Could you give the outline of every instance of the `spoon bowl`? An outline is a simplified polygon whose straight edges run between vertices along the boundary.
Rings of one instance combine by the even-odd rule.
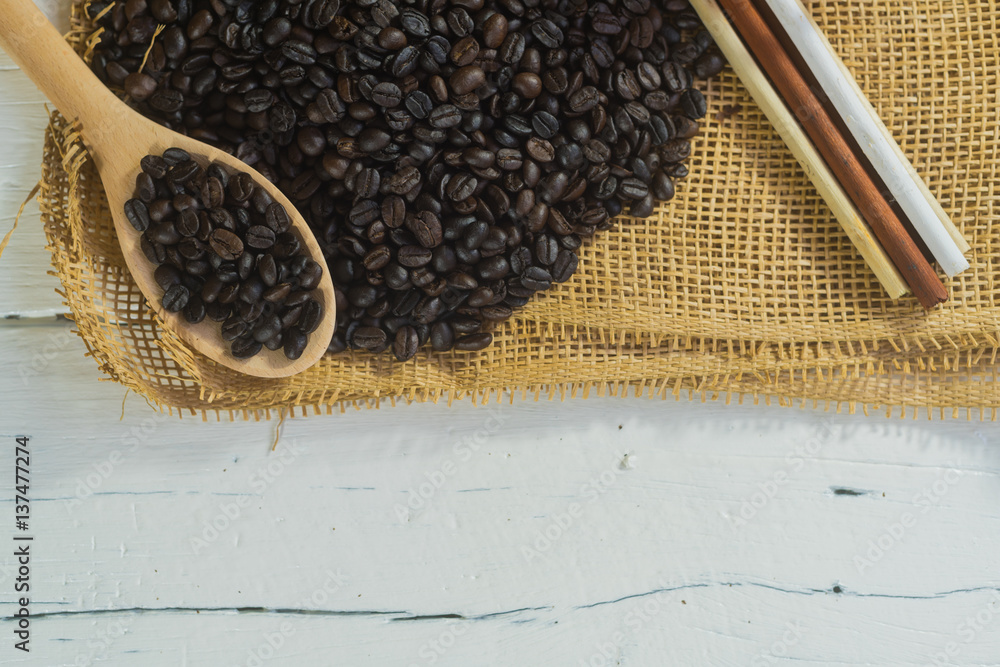
[[[121,101],[95,76],[30,0],[0,0],[0,45],[70,122],[79,121],[82,140],[92,157],[103,184],[123,255],[132,277],[163,324],[193,348],[222,365],[245,374],[260,377],[288,377],[314,365],[326,351],[335,326],[336,312],[335,292],[323,254],[306,221],[283,193],[254,169],[234,157],[207,144],[172,131],[144,117]],[[285,207],[291,221],[291,232],[297,236],[304,251],[324,269],[322,279],[311,295],[324,309],[319,327],[308,336],[308,342],[299,359],[290,360],[280,351],[264,350],[247,360],[234,357],[222,337],[220,323],[206,319],[195,325],[186,321],[182,313],[168,312],[161,304],[163,291],[153,278],[154,267],[139,247],[142,234],[129,223],[124,212],[125,202],[132,199],[141,159],[147,155],[160,155],[169,147],[182,148],[204,167],[217,162],[233,173],[245,172],[278,203]]]

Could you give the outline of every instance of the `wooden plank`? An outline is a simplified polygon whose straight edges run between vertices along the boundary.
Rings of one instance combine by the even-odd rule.
[[[790,624],[809,630],[782,650],[805,664],[933,664],[929,656],[954,640],[961,651],[947,664],[988,664],[1000,648],[999,624],[984,623],[968,643],[964,618],[988,613],[997,583],[993,556],[1000,529],[995,429],[962,422],[897,422],[778,408],[729,407],[654,400],[599,399],[493,407],[417,405],[285,421],[277,451],[270,452],[277,423],[209,423],[160,417],[131,395],[120,422],[123,388],[97,381],[98,371],[66,324],[0,326],[1,405],[0,439],[27,432],[32,438],[32,529],[37,534],[33,612],[45,614],[35,627],[40,664],[71,664],[115,620],[129,628],[108,650],[114,664],[142,658],[144,664],[243,664],[286,619],[294,629],[275,664],[303,664],[306,654],[335,657],[337,664],[431,664],[429,642],[455,641],[434,664],[668,664],[695,664],[719,655],[714,664],[766,664]],[[0,615],[12,617],[11,557],[5,556]],[[0,523],[10,535],[11,498],[0,497]],[[657,612],[631,632],[647,601]],[[12,475],[13,457],[2,458],[0,475]],[[397,620],[448,615],[456,618]]]
[[[13,64],[7,54],[0,51],[0,239],[11,229],[16,213],[39,179],[44,130],[47,120],[44,97],[30,81]],[[50,255],[45,249],[45,238],[40,223],[37,203],[31,202],[21,219],[19,226],[0,260],[0,317],[39,317],[67,311],[61,299],[54,291],[59,284],[57,279],[46,274],[50,266]],[[64,0],[35,0],[37,4],[62,32],[68,30],[69,3]]]

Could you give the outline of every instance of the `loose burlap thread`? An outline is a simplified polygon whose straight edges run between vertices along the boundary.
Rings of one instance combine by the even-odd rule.
[[[408,363],[360,352],[328,356],[306,373],[280,380],[247,377],[206,359],[160,325],[123,264],[101,184],[77,131],[53,112],[44,149],[40,203],[53,261],[68,306],[91,355],[106,374],[164,408],[198,415],[217,410],[256,418],[284,408],[298,414],[389,400],[499,400],[503,395],[529,398],[627,394],[761,400],[863,409],[902,407],[902,414],[967,415],[995,419],[1000,402],[996,360],[1000,342],[1000,287],[993,255],[1000,242],[991,222],[998,197],[994,184],[999,158],[991,109],[1000,88],[1000,49],[993,0],[929,1],[830,0],[807,5],[909,157],[972,245],[970,271],[945,282],[952,300],[927,314],[911,297],[891,302],[741,83],[728,70],[705,87],[710,109],[694,147],[689,178],[678,184],[678,195],[645,221],[623,216],[616,228],[585,243],[575,277],[538,296],[497,329],[493,346],[479,353],[420,353]],[[73,7],[71,42],[85,57],[92,29],[78,4]]]

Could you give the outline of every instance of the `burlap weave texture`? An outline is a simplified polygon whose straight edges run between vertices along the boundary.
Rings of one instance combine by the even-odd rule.
[[[854,0],[806,3],[903,148],[973,246],[970,271],[946,282],[952,300],[928,314],[912,298],[890,301],[783,144],[732,73],[727,71],[705,88],[711,106],[691,158],[691,176],[678,186],[678,195],[645,222],[623,217],[617,228],[585,244],[574,279],[534,299],[497,330],[495,345],[480,353],[422,353],[408,363],[360,353],[329,357],[305,374],[279,381],[249,378],[214,364],[160,328],[123,264],[98,178],[75,132],[54,113],[43,160],[42,210],[55,266],[80,333],[104,372],[159,404],[185,411],[320,407],[381,398],[426,399],[499,396],[503,391],[548,396],[634,388],[654,394],[769,395],[857,405],[990,408],[1000,404],[993,378],[1000,328],[995,250],[1000,242],[993,228],[998,137],[992,119],[1000,84],[1000,46],[992,0],[943,2]],[[90,28],[75,5],[73,40],[82,54]],[[732,116],[720,113],[726,105],[738,109]]]

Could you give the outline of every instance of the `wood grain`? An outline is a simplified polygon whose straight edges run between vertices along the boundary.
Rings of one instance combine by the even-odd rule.
[[[261,377],[284,377],[303,371],[316,363],[325,353],[335,326],[336,303],[332,281],[321,250],[308,225],[285,195],[253,169],[227,153],[169,130],[143,117],[129,108],[101,83],[30,0],[0,0],[0,45],[69,120],[80,122],[83,141],[90,151],[103,183],[123,254],[133,278],[164,324],[194,348],[217,362],[240,372]],[[324,267],[323,277],[313,296],[323,307],[324,316],[319,328],[310,335],[306,349],[297,360],[289,360],[280,352],[265,351],[248,360],[233,358],[228,343],[222,339],[219,324],[206,319],[197,324],[188,324],[181,313],[170,313],[161,306],[162,290],[153,278],[152,266],[141,251],[139,234],[124,217],[124,203],[132,197],[141,158],[148,154],[160,154],[168,147],[181,147],[204,164],[218,162],[233,170],[250,173],[259,187],[265,187],[274,199],[285,207],[292,220],[293,228],[308,255]]]
[[[633,665],[857,665],[925,666],[952,641],[962,650],[946,664],[965,667],[993,665],[1000,650],[1000,622],[983,623],[970,642],[959,631],[967,617],[988,612],[998,586],[994,546],[1000,539],[1000,457],[995,426],[963,422],[904,422],[795,409],[614,398],[504,405],[412,405],[285,421],[277,450],[271,451],[278,422],[209,422],[160,416],[117,384],[97,381],[98,371],[67,323],[39,326],[0,322],[0,440],[22,433],[32,437],[32,518],[39,554],[33,566],[33,653],[19,662],[9,644],[0,645],[0,663],[15,665],[76,665],[81,654],[95,665],[252,665],[250,653],[271,655],[262,665]],[[0,616],[11,618],[10,555],[0,559]],[[0,493],[0,516],[10,519],[13,498]],[[0,456],[0,474],[12,476],[14,460]],[[11,524],[4,522],[0,537],[10,542]]]
[[[916,297],[926,309],[948,300],[948,294],[934,270],[923,256],[890,207],[852,153],[825,110],[811,91],[770,29],[749,0],[720,0],[749,47],[797,116],[829,166],[875,233]]]

